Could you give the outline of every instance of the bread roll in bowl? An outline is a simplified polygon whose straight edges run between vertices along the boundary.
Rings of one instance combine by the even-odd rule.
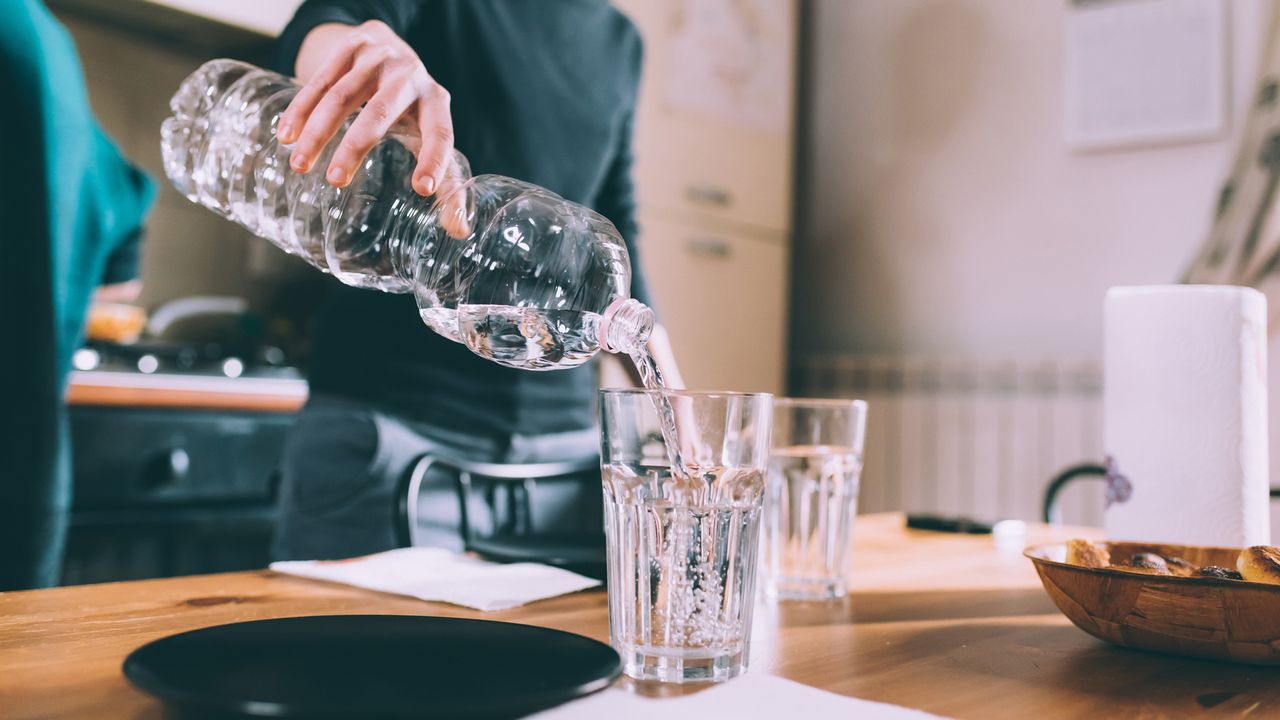
[[[1237,563],[1238,570],[1246,581],[1280,585],[1280,549],[1272,546],[1253,546],[1241,551]]]
[[[1111,564],[1110,554],[1106,548],[1098,544],[1082,539],[1073,539],[1068,541],[1066,548],[1066,562],[1070,564],[1093,568],[1104,568]]]

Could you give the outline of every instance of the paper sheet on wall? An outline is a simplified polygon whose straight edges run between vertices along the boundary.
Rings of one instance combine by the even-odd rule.
[[[665,100],[672,108],[709,114],[723,121],[744,125],[768,132],[784,133],[791,105],[787,96],[789,64],[787,55],[788,4],[777,0],[682,0],[671,14],[664,82]]]
[[[1222,0],[1074,0],[1067,22],[1065,45],[1065,135],[1070,146],[1082,149],[1204,139],[1218,135],[1226,125],[1227,36],[1225,10]]]

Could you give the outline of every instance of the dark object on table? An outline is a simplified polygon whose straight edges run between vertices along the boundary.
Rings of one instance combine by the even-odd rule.
[[[1199,576],[1221,579],[1242,580],[1242,575],[1238,571],[1218,566],[1207,566],[1199,568],[1198,573]]]
[[[605,689],[621,672],[620,656],[608,646],[585,637],[535,626],[453,618],[386,615],[356,615],[273,619],[211,627],[167,637],[143,646],[125,658],[124,673],[135,686],[164,700],[184,717],[295,717],[322,718],[517,717]]]
[[[906,523],[908,528],[923,530],[969,534],[991,534],[993,529],[993,523],[961,517],[947,517],[924,514],[908,514]]]

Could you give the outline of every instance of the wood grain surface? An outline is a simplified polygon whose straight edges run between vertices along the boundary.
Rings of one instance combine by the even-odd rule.
[[[193,389],[161,388],[139,386],[135,387],[95,383],[90,380],[73,380],[67,387],[66,400],[69,405],[94,406],[171,408],[209,410],[241,410],[245,411],[290,413],[298,411],[306,401],[305,395],[282,393],[277,394],[225,391],[214,392]]]
[[[1027,550],[1052,600],[1082,630],[1118,645],[1243,663],[1280,664],[1280,586],[1233,580],[1153,575],[1106,568],[1091,568],[1054,561],[1062,545],[1051,545]],[[1166,558],[1179,557],[1196,566],[1211,565],[1234,569],[1241,549],[1119,542],[1106,544],[1114,563],[1139,553],[1153,553]]]
[[[956,718],[1087,718],[1110,717],[1179,718],[1191,715],[1262,718],[1280,715],[1280,670],[1144,653],[1110,646],[1080,631],[1055,609],[1020,547],[997,550],[990,537],[907,531],[899,514],[859,517],[853,590],[845,600],[822,603],[763,604],[757,609],[750,671],[772,673],[838,693],[913,707]],[[352,613],[394,613],[486,618],[548,626],[607,640],[607,611],[603,592],[584,592],[507,611],[485,613],[281,576],[261,571],[0,594],[0,716],[11,718],[161,718],[160,705],[128,685],[119,670],[125,655],[145,642],[180,631],[229,622],[270,617]],[[1079,530],[1032,527],[1027,544],[1052,542],[1089,533]],[[627,685],[652,696],[687,690]]]

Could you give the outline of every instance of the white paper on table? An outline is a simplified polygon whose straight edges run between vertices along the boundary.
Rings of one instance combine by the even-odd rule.
[[[904,707],[838,695],[785,679],[761,673],[748,673],[722,685],[689,695],[665,698],[646,698],[622,689],[612,688],[532,716],[537,720],[654,720],[706,720],[710,718],[803,718],[807,720],[825,718],[857,718],[861,720],[931,720],[940,716]]]
[[[445,602],[484,611],[508,609],[536,601],[598,586],[600,581],[558,568],[534,563],[499,564],[485,561],[440,548],[417,547],[398,549],[347,560],[329,561],[292,561],[271,563],[270,570],[297,576],[346,584],[367,589],[409,596],[428,601]]]

